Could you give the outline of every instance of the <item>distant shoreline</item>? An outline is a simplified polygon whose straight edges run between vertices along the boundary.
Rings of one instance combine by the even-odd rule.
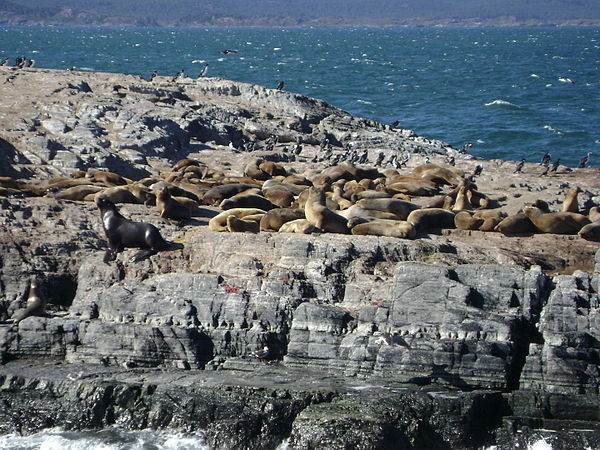
[[[91,22],[72,20],[63,22],[57,21],[46,21],[18,18],[4,18],[0,16],[0,26],[47,26],[70,27],[91,27],[104,28],[115,27],[138,28],[297,28],[301,29],[312,28],[441,28],[445,29],[460,28],[537,28],[592,27],[600,27],[600,20],[590,19],[576,19],[556,21],[528,20],[518,20],[513,17],[507,17],[492,19],[481,19],[477,18],[467,19],[430,20],[412,19],[389,21],[366,20],[362,21],[338,20],[320,20],[301,22],[291,19],[272,20],[273,18],[265,17],[258,19],[235,20],[231,18],[224,18],[210,22],[196,22],[186,23],[182,22],[162,23],[151,21],[121,21],[117,20],[113,21],[102,18]]]

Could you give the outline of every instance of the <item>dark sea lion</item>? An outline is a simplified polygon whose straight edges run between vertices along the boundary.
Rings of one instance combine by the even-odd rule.
[[[365,235],[386,236],[391,237],[411,239],[415,237],[416,233],[414,226],[410,223],[405,221],[385,220],[375,220],[367,222],[361,223],[354,226],[351,231],[353,235]]]
[[[42,316],[46,314],[47,301],[41,290],[40,283],[35,278],[30,281],[25,309],[17,313],[14,318],[14,322],[18,323],[28,317],[33,316]]]
[[[305,216],[308,221],[321,231],[346,234],[350,232],[347,227],[347,219],[329,209],[326,205],[326,198],[323,190],[312,186],[308,191],[308,197],[305,204]]]
[[[567,212],[545,213],[534,207],[529,206],[524,208],[523,212],[531,221],[538,230],[544,233],[561,234],[577,234],[582,227],[590,223],[589,217],[576,213]]]
[[[229,232],[251,232],[256,233],[260,231],[260,225],[258,221],[240,219],[234,215],[227,216],[227,228]]]
[[[535,232],[536,228],[528,217],[523,213],[519,213],[505,218],[494,228],[494,231],[498,231],[505,235],[510,235],[531,234]]]
[[[239,193],[256,187],[256,185],[244,183],[230,183],[217,186],[210,189],[203,195],[202,200],[205,204],[210,205],[215,205],[221,203],[223,200]]]
[[[592,222],[582,227],[578,234],[582,238],[587,240],[596,241],[600,241],[600,222]]]
[[[412,211],[408,216],[406,220],[408,223],[412,224],[417,232],[421,232],[433,229],[438,229],[455,228],[455,215],[453,212],[440,208],[430,208],[428,209],[420,209]]]
[[[143,249],[130,259],[131,262],[136,262],[155,254],[168,247],[168,243],[164,240],[159,231],[154,225],[148,223],[131,221],[120,214],[115,204],[105,197],[99,196],[96,200],[96,204],[100,210],[103,226],[108,242],[108,248],[105,254],[104,261],[106,263],[116,258],[116,254],[124,250],[124,248],[139,248]]]
[[[258,208],[267,211],[276,208],[277,206],[261,195],[250,193],[240,193],[224,200],[219,205],[219,207],[224,210],[236,208]]]
[[[106,186],[111,187],[109,186],[126,185],[131,181],[115,173],[111,172],[98,170],[91,173],[89,171],[86,175],[86,177],[93,180],[98,183],[104,184]]]
[[[190,166],[197,166],[204,165],[199,161],[194,159],[188,158],[183,158],[178,161],[173,165],[172,170],[175,171],[180,171]]]
[[[460,211],[455,215],[454,220],[455,225],[457,229],[464,230],[478,230],[480,226],[484,223],[484,218],[474,217],[474,213],[471,211]]]
[[[270,175],[260,169],[260,165],[264,162],[261,158],[248,163],[244,168],[244,176],[251,178],[255,180],[260,180],[264,181],[270,178]]]

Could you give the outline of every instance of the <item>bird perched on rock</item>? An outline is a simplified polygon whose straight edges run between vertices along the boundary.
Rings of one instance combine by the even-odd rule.
[[[205,64],[205,65],[201,71],[200,72],[198,76],[198,78],[201,78],[206,76],[208,71],[209,64]]]
[[[522,170],[524,166],[525,160],[523,157],[517,164],[515,169],[513,173],[521,173]]]
[[[34,67],[35,63],[35,59],[28,59],[25,65],[25,67]]]
[[[481,173],[483,169],[483,165],[479,164],[477,164],[475,168],[473,173],[473,177],[479,176]]]
[[[279,81],[279,82],[276,87],[276,90],[280,91],[283,90],[285,83],[284,81]]]
[[[172,79],[171,81],[174,82],[178,80],[183,79],[185,76],[184,70],[183,69],[177,73]]]
[[[548,173],[550,169],[550,165],[549,164],[545,164],[547,165],[544,165],[544,169],[542,173],[541,172],[540,176],[546,176]]]
[[[585,156],[580,159],[577,167],[580,168],[585,168],[589,160],[589,155],[590,157],[591,152],[587,152]]]
[[[268,357],[269,357],[270,351],[268,346],[264,346],[263,349],[257,350],[250,355],[256,358],[261,362],[266,362]]]
[[[6,58],[2,59],[0,62],[0,66],[6,66],[8,63],[8,59]]]
[[[395,121],[391,122],[389,126],[393,129],[399,126],[400,121],[398,120],[393,120]]]
[[[151,82],[157,77],[158,73],[156,70],[154,71],[153,71],[148,80],[150,82]]]
[[[467,143],[458,151],[461,153],[468,153],[469,149],[471,148],[473,144],[471,143]]]
[[[553,164],[549,170],[549,172],[556,172],[560,164],[560,158],[558,158]]]
[[[380,167],[385,157],[385,155],[383,152],[379,152],[376,160],[374,165],[377,167]]]
[[[543,156],[540,162],[540,165],[544,165],[545,166],[549,165],[549,164],[551,160],[551,154],[548,152],[546,152]]]

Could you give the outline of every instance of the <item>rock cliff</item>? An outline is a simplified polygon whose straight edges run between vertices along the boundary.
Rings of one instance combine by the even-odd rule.
[[[210,230],[201,215],[183,226],[159,220],[156,212],[141,204],[120,205],[123,215],[155,224],[175,246],[137,263],[129,262],[136,250],[127,250],[112,264],[102,262],[106,243],[99,212],[93,203],[51,198],[8,195],[0,197],[0,369],[0,432],[31,431],[50,426],[77,428],[108,426],[204,429],[209,444],[216,448],[275,448],[284,438],[294,448],[470,448],[494,443],[510,449],[509,437],[528,435],[540,428],[555,429],[560,440],[598,447],[600,433],[571,436],[572,429],[600,430],[600,330],[599,307],[600,253],[597,243],[571,236],[543,235],[516,237],[456,230],[418,235],[418,239],[334,234],[221,233]],[[412,151],[416,158],[460,155],[447,145],[349,115],[322,102],[293,94],[217,79],[150,83],[123,75],[24,70],[3,87],[7,101],[0,104],[0,169],[5,176],[27,178],[33,183],[78,169],[107,168],[132,179],[163,172],[180,158],[198,155],[211,166],[240,175],[250,156],[237,148],[277,135],[277,145],[260,156],[277,155],[298,167],[317,155],[320,141],[367,151],[372,161],[376,152]],[[577,179],[589,204],[598,199],[597,171],[566,172],[549,180],[543,189],[536,189],[533,174],[513,179],[502,162],[483,162],[486,193],[504,192],[508,207],[534,194],[554,198]],[[49,312],[11,324],[7,319],[25,303],[29,277],[40,277]],[[36,94],[22,98],[6,94],[7,88],[19,93],[36,79]],[[294,161],[282,148],[300,140],[305,147]],[[270,351],[265,363],[252,355],[266,345]],[[472,160],[460,163],[472,169]]]

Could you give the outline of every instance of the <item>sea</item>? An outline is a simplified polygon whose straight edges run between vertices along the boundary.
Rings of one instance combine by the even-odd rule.
[[[547,152],[572,167],[589,151],[591,166],[600,166],[600,27],[478,28],[474,29],[422,28],[233,28],[229,29],[20,26],[0,26],[0,59],[7,58],[11,64],[17,56],[35,59],[35,67],[134,74],[147,78],[155,69],[160,75],[173,76],[180,71],[193,78],[208,64],[208,75],[272,87],[284,80],[286,90],[321,99],[352,114],[388,123],[398,120],[401,126],[423,136],[442,140],[456,147],[471,143],[470,153],[480,158],[537,161]],[[52,429],[28,436],[0,435],[0,450],[101,449],[105,450],[208,449],[201,434],[146,430],[136,431],[109,428],[104,430],[76,432]],[[529,449],[548,450],[553,448],[552,435],[541,435],[526,444]]]
[[[546,151],[566,165],[573,166],[589,151],[591,166],[600,166],[600,27],[436,28],[210,28],[126,28],[110,27],[0,26],[0,59],[21,56],[35,59],[37,67],[125,73],[148,77],[155,69],[160,75],[173,76],[180,71],[195,79],[205,64],[209,64],[207,75],[273,87],[284,80],[286,90],[321,99],[352,114],[388,123],[398,120],[401,128],[413,130],[418,135],[442,140],[456,147],[471,143],[470,153],[481,158],[538,161]]]

